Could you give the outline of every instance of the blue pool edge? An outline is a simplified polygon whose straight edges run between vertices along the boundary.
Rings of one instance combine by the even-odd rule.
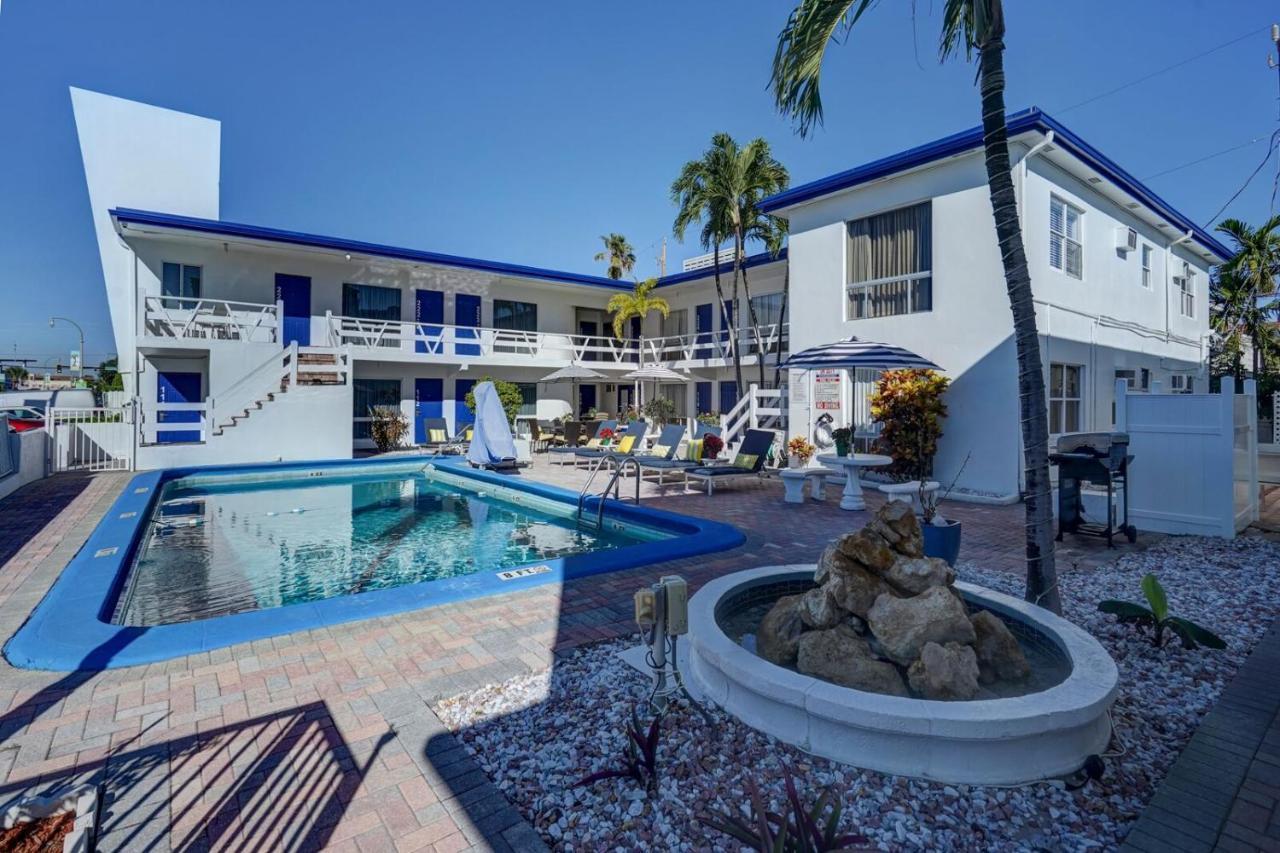
[[[470,468],[456,457],[399,457],[361,460],[348,459],[239,465],[181,467],[140,473],[134,476],[24,623],[4,645],[4,657],[16,668],[60,671],[96,671],[149,664],[249,642],[339,624],[533,588],[537,586],[728,550],[744,543],[746,537],[732,525],[614,500],[605,501],[605,516],[676,534],[670,538],[527,564],[550,570],[502,581],[494,570],[321,600],[167,625],[136,627],[111,624],[109,612],[141,540],[141,532],[164,485],[173,479],[200,474],[231,475],[344,468],[374,470],[380,466],[428,464],[480,481],[576,506],[578,494],[547,484]],[[598,499],[589,498],[586,506],[594,512]]]

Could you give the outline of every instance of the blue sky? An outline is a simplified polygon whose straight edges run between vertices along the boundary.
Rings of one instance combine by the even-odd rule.
[[[767,138],[799,183],[977,124],[979,113],[972,67],[935,62],[938,0],[923,4],[914,28],[906,2],[881,3],[845,45],[832,48],[824,77],[826,128],[802,141],[776,113],[766,87],[776,36],[790,7],[788,2],[452,4],[403,0],[358,4],[328,0],[220,0],[216,2],[4,0],[0,22],[0,356],[62,357],[76,343],[71,327],[47,328],[50,313],[70,314],[85,326],[90,364],[111,350],[107,312],[68,92],[74,85],[222,120],[222,215],[227,219],[578,271],[594,271],[600,233],[619,230],[636,245],[640,275],[656,273],[655,253],[674,216],[666,191],[683,162],[698,155],[716,131]],[[1277,78],[1265,64],[1275,6],[1256,0],[1008,2],[1007,105],[1044,107],[1141,179],[1237,145],[1244,148],[1148,181],[1155,190],[1193,219],[1205,224],[1256,167],[1277,124]],[[1259,221],[1268,215],[1274,170],[1271,164],[1224,214]],[[1138,85],[1072,110],[1070,106],[1253,31],[1252,37]],[[669,241],[670,262],[698,253],[697,246]]]

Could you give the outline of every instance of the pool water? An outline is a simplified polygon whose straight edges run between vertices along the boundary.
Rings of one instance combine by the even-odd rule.
[[[401,471],[313,480],[229,481],[182,479],[165,484],[117,600],[112,621],[117,625],[149,626],[179,623],[517,567],[562,557],[611,550],[667,536],[654,530],[632,526],[579,527],[568,504],[558,512],[502,500],[477,483],[472,489],[420,473]]]

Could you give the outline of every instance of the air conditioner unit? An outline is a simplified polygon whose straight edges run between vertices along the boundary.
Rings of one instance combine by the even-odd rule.
[[[1137,250],[1138,240],[1136,229],[1121,226],[1116,228],[1115,233],[1117,250],[1125,252]]]

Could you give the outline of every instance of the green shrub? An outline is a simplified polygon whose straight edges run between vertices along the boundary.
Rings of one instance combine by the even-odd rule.
[[[385,453],[400,446],[409,429],[409,424],[399,408],[387,406],[370,407],[369,413],[372,420],[370,426],[370,434],[379,453]]]
[[[1177,636],[1185,649],[1193,649],[1199,646],[1215,649],[1226,648],[1226,643],[1214,633],[1188,620],[1168,615],[1168,597],[1154,574],[1149,573],[1142,578],[1141,589],[1147,601],[1147,606],[1131,602],[1115,600],[1105,600],[1099,603],[1098,610],[1116,616],[1121,623],[1130,623],[1140,626],[1149,626],[1153,629],[1152,640],[1155,648],[1162,648],[1166,641],[1166,630]]]
[[[870,399],[871,416],[883,426],[876,444],[878,451],[893,458],[894,462],[888,469],[889,473],[903,480],[924,480],[932,473],[932,464],[942,432],[942,421],[948,412],[943,397],[951,380],[931,370],[913,368],[887,371],[882,374]]]
[[[523,398],[519,387],[513,383],[486,376],[477,381],[477,385],[487,381],[492,382],[505,412],[510,426],[514,427],[516,419],[523,404]],[[474,414],[476,410],[476,402],[473,388],[466,393],[465,404],[469,411]]]

